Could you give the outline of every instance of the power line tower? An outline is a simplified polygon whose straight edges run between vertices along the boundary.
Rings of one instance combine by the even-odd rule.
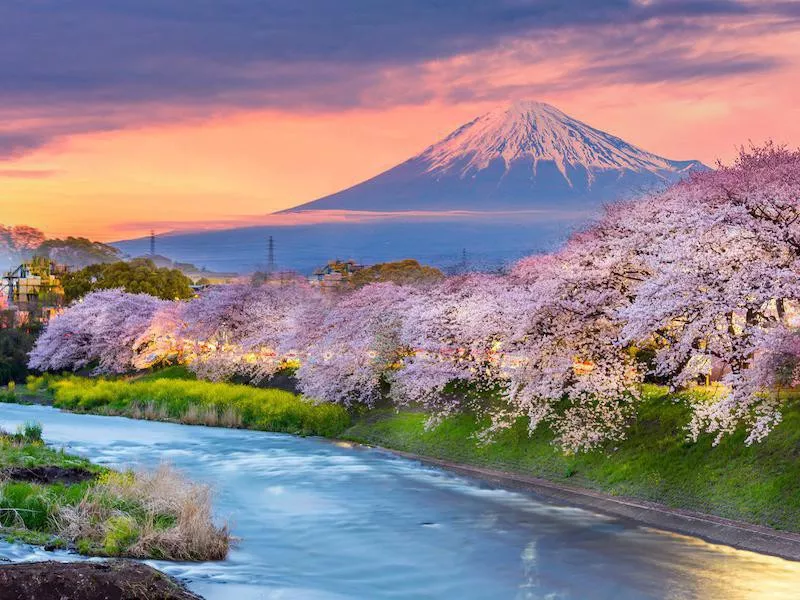
[[[268,274],[274,274],[275,270],[274,240],[271,234],[268,239],[267,270],[266,268]]]
[[[466,248],[463,248],[462,251],[461,269],[466,272],[468,264],[467,252]]]
[[[153,257],[155,256],[155,252],[156,236],[154,230],[151,230],[150,235],[150,256]]]

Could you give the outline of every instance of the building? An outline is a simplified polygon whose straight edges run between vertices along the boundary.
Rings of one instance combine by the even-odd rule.
[[[365,268],[364,266],[357,263],[352,260],[344,261],[338,260],[329,261],[325,266],[315,270],[309,280],[312,285],[316,285],[323,289],[338,289],[345,285],[355,273]]]
[[[15,320],[18,324],[33,320],[47,321],[62,309],[64,300],[64,291],[62,285],[61,278],[67,271],[67,267],[43,258],[36,258],[32,260],[21,264],[14,269],[4,274],[0,287],[0,291],[8,304],[8,309],[16,313]]]

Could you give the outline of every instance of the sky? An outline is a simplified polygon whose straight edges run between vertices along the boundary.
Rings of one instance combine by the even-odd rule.
[[[6,0],[0,4],[0,223],[35,225],[51,236],[81,235],[108,241],[185,227],[257,222],[262,216],[348,187],[399,163],[483,112],[522,99],[545,101],[581,120],[667,158],[730,162],[739,146],[769,140],[796,147],[800,140],[800,2],[757,0],[336,0]]]

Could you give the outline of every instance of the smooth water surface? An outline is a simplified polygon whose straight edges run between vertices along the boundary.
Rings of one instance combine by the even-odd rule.
[[[166,460],[194,479],[211,484],[217,492],[215,505],[220,518],[227,520],[240,540],[225,562],[194,564],[153,562],[156,567],[186,580],[190,588],[209,599],[339,599],[428,598],[455,599],[711,599],[800,598],[800,563],[708,544],[697,539],[665,533],[579,509],[551,504],[528,494],[502,490],[373,450],[277,434],[210,428],[63,413],[49,407],[0,405],[0,426],[11,430],[26,419],[42,422],[46,441],[111,467],[154,466]],[[52,553],[1,542],[0,557],[16,560],[52,559]],[[59,553],[59,560],[76,557]]]

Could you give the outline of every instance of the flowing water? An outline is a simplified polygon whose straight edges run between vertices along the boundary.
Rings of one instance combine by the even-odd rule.
[[[694,538],[670,534],[576,508],[556,505],[529,494],[497,489],[379,451],[284,435],[62,413],[49,407],[0,405],[0,426],[11,430],[26,419],[42,422],[46,441],[109,466],[155,466],[166,460],[194,479],[213,485],[219,518],[228,520],[240,541],[226,561],[198,564],[151,562],[155,566],[186,581],[191,589],[210,599],[300,599],[304,600],[409,598],[474,599],[713,599],[800,598],[800,563],[709,544]],[[16,561],[53,558],[53,554],[27,546],[0,542],[0,557]],[[56,554],[59,560],[76,559],[64,551]]]

